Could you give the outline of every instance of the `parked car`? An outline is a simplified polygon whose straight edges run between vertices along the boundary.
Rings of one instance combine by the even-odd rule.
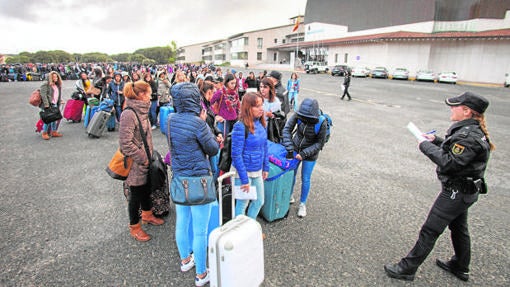
[[[436,75],[433,71],[429,70],[419,70],[416,74],[416,81],[433,81],[437,80],[437,76]]]
[[[397,79],[408,80],[409,76],[409,71],[405,68],[397,68],[393,71],[392,75],[392,79]]]
[[[382,78],[387,79],[388,77],[388,70],[384,67],[377,67],[371,71],[371,77],[374,78]]]
[[[510,87],[510,74],[508,73],[506,73],[505,76],[505,81],[504,86],[506,87]]]
[[[354,77],[365,77],[369,76],[370,72],[370,69],[367,67],[353,67],[351,71],[351,76]]]
[[[440,72],[438,76],[438,82],[440,82],[456,84],[457,80],[457,74],[454,72]]]
[[[305,65],[305,69],[306,73],[319,73],[323,72],[326,73],[329,71],[329,67],[327,66],[325,62],[306,62]]]
[[[348,71],[349,71],[349,67],[346,65],[335,65],[331,71],[331,75],[334,76],[345,76],[345,72]]]

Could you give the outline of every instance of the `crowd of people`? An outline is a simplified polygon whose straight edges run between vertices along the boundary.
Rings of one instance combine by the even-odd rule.
[[[326,121],[321,122],[317,131],[321,111],[317,99],[305,98],[299,103],[300,79],[294,72],[287,83],[287,90],[282,84],[282,75],[279,71],[261,72],[257,78],[251,71],[246,78],[232,68],[224,72],[220,67],[213,70],[206,66],[186,66],[170,71],[170,66],[128,71],[112,70],[105,73],[101,67],[93,68],[90,75],[84,71],[80,72],[76,85],[77,90],[86,91],[93,87],[101,91],[96,97],[111,98],[114,102],[119,126],[120,148],[125,155],[132,158],[134,163],[126,181],[132,192],[128,205],[130,235],[138,241],[148,241],[151,237],[142,229],[141,222],[162,226],[164,220],[153,215],[151,210],[150,187],[147,178],[149,162],[140,135],[145,135],[152,151],[152,130],[158,128],[158,107],[171,106],[175,112],[163,133],[167,134],[173,176],[201,176],[213,174],[215,178],[219,175],[218,157],[226,137],[231,134],[231,146],[232,170],[236,170],[235,183],[245,192],[255,189],[257,195],[255,200],[236,200],[235,214],[256,218],[264,204],[264,180],[268,178],[269,164],[267,123],[279,113],[284,114],[285,124],[281,131],[282,137],[278,142],[284,146],[289,159],[295,159],[299,162],[294,174],[293,191],[299,166],[301,170],[301,183],[300,201],[297,217],[306,217],[306,204],[311,188],[311,177],[320,153],[326,141],[328,129]],[[490,152],[495,147],[489,138],[484,116],[489,103],[481,96],[468,92],[445,101],[452,111],[451,120],[455,122],[444,139],[431,135],[424,135],[418,148],[438,166],[437,172],[443,188],[420,232],[417,244],[399,263],[383,266],[388,276],[398,279],[413,280],[418,268],[431,251],[437,239],[447,226],[451,229],[455,255],[448,261],[437,260],[437,265],[464,281],[469,279],[470,241],[467,225],[467,211],[478,198],[478,194],[487,192],[483,178]],[[195,286],[203,286],[210,280],[206,266],[208,222],[211,216],[212,203],[188,206],[176,204],[176,241],[180,257],[180,269],[184,272],[196,267]],[[41,87],[42,100],[41,109],[60,105],[62,80],[58,72],[50,71],[46,82]],[[58,122],[46,124],[43,129],[43,138],[63,136],[58,131]],[[350,99],[347,89],[350,75],[346,75],[345,94]],[[144,121],[143,125],[138,124],[137,117]],[[193,241],[188,237],[193,233]]]

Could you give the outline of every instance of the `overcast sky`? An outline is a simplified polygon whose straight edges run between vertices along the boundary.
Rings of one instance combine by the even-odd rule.
[[[103,52],[109,54],[130,53],[140,48],[169,45],[172,40],[180,46],[225,38],[239,33],[289,24],[289,18],[305,12],[306,0],[147,0],[143,1],[121,0],[0,0],[0,54],[17,54],[24,51],[33,52],[41,50],[63,50],[70,53]]]

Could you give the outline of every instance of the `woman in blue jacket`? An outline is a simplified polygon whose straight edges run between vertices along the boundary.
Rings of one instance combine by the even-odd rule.
[[[174,176],[200,176],[209,175],[211,171],[208,156],[217,155],[219,148],[219,144],[205,120],[207,115],[202,111],[200,91],[196,85],[188,82],[175,84],[170,91],[173,96],[173,102],[176,113],[171,116],[166,134],[170,131],[172,171]],[[211,212],[211,203],[206,204],[189,206],[175,204],[176,218],[175,237],[181,260],[181,272],[190,271],[196,264],[196,271],[195,286],[204,286],[210,279],[206,268],[207,248],[207,230]],[[192,220],[193,241],[190,245],[188,229]]]
[[[234,124],[232,135],[232,164],[237,171],[237,177],[234,184],[241,186],[242,191],[249,192],[250,186],[256,187],[257,199],[252,201],[248,209],[247,216],[255,219],[264,203],[264,188],[263,181],[268,177],[269,166],[267,136],[266,125],[264,117],[263,103],[263,99],[260,93],[250,92],[244,95],[241,107],[239,121]],[[236,200],[236,215],[245,214],[249,200]]]

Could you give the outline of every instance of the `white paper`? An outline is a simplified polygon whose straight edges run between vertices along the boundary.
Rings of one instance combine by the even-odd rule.
[[[234,195],[236,199],[245,200],[256,200],[257,198],[257,194],[256,187],[254,186],[250,186],[249,192],[244,192],[239,185],[233,185],[233,189]]]
[[[413,122],[409,122],[407,126],[407,128],[415,137],[420,143],[427,140],[423,135],[422,131],[420,131],[420,130]]]

